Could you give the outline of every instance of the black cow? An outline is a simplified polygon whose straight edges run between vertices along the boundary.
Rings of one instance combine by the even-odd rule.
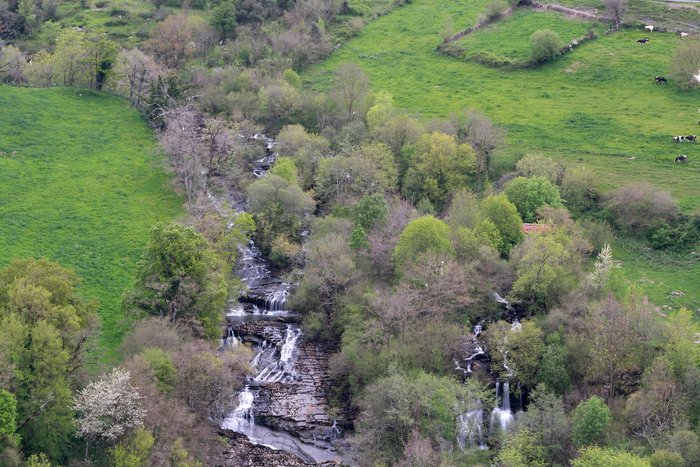
[[[673,139],[674,142],[681,142],[683,141],[685,137],[683,136],[674,136]]]
[[[686,155],[680,155],[675,158],[674,163],[682,162],[686,162],[688,158]]]
[[[687,135],[686,137],[685,135],[685,139],[689,141],[696,141],[697,137],[696,135]]]
[[[659,83],[667,83],[667,81],[665,77],[660,76],[656,76],[655,78],[655,82],[658,84]]]
[[[642,38],[644,39],[639,39],[635,42],[642,44],[646,44],[649,40],[648,38]]]

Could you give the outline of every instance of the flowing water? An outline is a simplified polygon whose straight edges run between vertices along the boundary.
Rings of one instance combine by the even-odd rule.
[[[302,329],[295,322],[296,315],[287,310],[287,301],[292,286],[279,278],[271,270],[259,249],[252,242],[241,247],[236,272],[248,289],[245,295],[232,302],[227,313],[229,324],[223,339],[222,345],[238,345],[242,342],[250,343],[255,355],[250,363],[255,375],[248,380],[248,384],[238,396],[239,404],[222,422],[221,427],[244,435],[253,443],[292,453],[306,462],[335,462],[340,459],[331,449],[328,441],[340,434],[336,424],[329,428],[329,436],[316,443],[305,442],[293,434],[280,429],[273,429],[256,420],[256,415],[262,407],[257,406],[261,391],[269,385],[293,386],[305,375],[298,373],[296,364],[303,336]],[[278,156],[273,150],[276,143],[265,135],[257,134],[252,137],[265,145],[266,156],[258,161],[253,173],[257,177],[264,177]],[[241,323],[251,325],[252,331],[239,331]],[[215,207],[220,206],[221,200],[212,199]]]

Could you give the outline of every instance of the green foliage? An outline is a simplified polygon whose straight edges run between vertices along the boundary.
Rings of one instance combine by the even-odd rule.
[[[558,34],[548,29],[535,31],[530,38],[530,43],[532,48],[531,55],[533,61],[540,63],[547,62],[552,60],[559,55],[564,44]]]
[[[436,206],[442,206],[447,196],[451,192],[466,186],[476,172],[476,156],[472,148],[467,144],[458,144],[454,137],[440,132],[436,131],[422,136],[410,147],[405,150],[405,159],[404,164],[408,168],[403,178],[402,188],[403,194],[415,203],[425,197]]]
[[[0,137],[0,154],[16,154],[12,157],[0,156],[0,199],[13,199],[12,203],[0,205],[0,264],[6,264],[14,257],[46,257],[76,270],[82,279],[79,290],[84,296],[99,300],[101,323],[98,358],[108,360],[115,358],[116,349],[127,326],[119,304],[120,298],[133,281],[134,267],[148,237],[148,230],[155,222],[175,217],[181,213],[181,200],[167,188],[169,177],[161,167],[152,133],[137,112],[130,109],[126,101],[103,94],[65,89],[35,89],[0,87]]]
[[[383,195],[379,193],[363,196],[352,209],[352,216],[356,224],[360,226],[365,230],[369,230],[375,226],[384,222],[388,211],[388,207]]]
[[[500,251],[501,255],[507,256],[513,246],[519,242],[523,237],[522,224],[522,220],[514,204],[503,194],[487,196],[480,204],[480,210],[483,216],[491,221],[497,227],[503,241]]]
[[[636,456],[630,453],[592,446],[589,446],[582,449],[578,458],[574,459],[572,463],[573,467],[650,467],[650,463],[647,459]]]
[[[434,443],[453,440],[456,435],[455,418],[465,411],[467,406],[487,397],[484,389],[473,383],[463,385],[450,378],[431,375],[423,372],[416,372],[410,375],[396,374],[384,378],[369,386],[360,404],[362,410],[357,422],[357,445],[364,455],[367,464],[396,461],[401,457],[404,446],[414,429]]]
[[[493,20],[499,18],[508,8],[508,4],[503,0],[492,0],[487,4],[485,14],[488,19]]]
[[[563,243],[571,241],[561,232],[559,235],[550,234],[530,236],[520,245],[514,255],[517,261],[516,266],[516,277],[511,294],[519,299],[528,300],[531,305],[546,309],[554,304],[575,286],[575,272],[572,267],[576,260]]]
[[[503,378],[507,378],[512,371],[512,380],[520,382],[526,387],[534,387],[537,381],[536,377],[540,367],[540,362],[544,350],[543,331],[532,321],[524,321],[519,324],[510,324],[504,321],[499,321],[490,325],[484,334],[488,346],[491,350],[492,370]],[[504,362],[510,369],[505,369]]]
[[[282,77],[284,81],[293,87],[297,89],[301,89],[302,85],[301,79],[299,75],[295,71],[291,69],[286,69],[283,73]]]
[[[578,404],[573,414],[572,425],[572,440],[577,447],[581,447],[596,444],[600,444],[604,442],[606,434],[605,432],[611,420],[611,416],[610,411],[604,401],[596,396],[592,396],[591,398]],[[595,448],[591,453],[599,453]],[[577,465],[590,465],[588,464],[574,464]]]
[[[264,249],[269,251],[275,238],[282,235],[291,241],[299,241],[301,232],[304,225],[306,216],[311,213],[314,203],[310,196],[302,191],[300,187],[278,176],[271,174],[258,180],[248,187],[249,210],[255,218],[257,229],[256,237],[260,246]]]
[[[151,229],[151,238],[137,267],[136,282],[133,289],[124,299],[125,308],[130,311],[138,311],[167,318],[172,321],[179,320],[191,324],[209,338],[219,337],[223,310],[226,302],[228,289],[224,274],[224,266],[206,239],[192,228],[173,223],[167,224],[159,223]]]
[[[212,9],[210,21],[213,27],[217,29],[222,39],[233,38],[235,35],[235,30],[237,25],[236,18],[236,4],[235,0],[220,0]]]
[[[540,176],[532,177],[517,177],[506,184],[504,191],[509,200],[515,205],[524,222],[535,222],[537,218],[537,210],[544,205],[548,205],[554,207],[559,207],[562,205],[558,188],[550,182],[547,178]]]
[[[438,253],[453,253],[450,238],[450,231],[449,226],[442,221],[432,216],[423,216],[412,221],[405,227],[400,236],[393,253],[393,259],[397,267],[400,268],[407,262],[416,258],[422,254],[427,252]]]
[[[130,439],[123,441],[113,448],[111,452],[112,458],[112,465],[115,467],[146,467],[150,465],[149,463],[151,452],[155,443],[155,439],[151,433],[143,429],[137,429]]]
[[[270,171],[271,174],[278,176],[286,180],[290,183],[294,185],[298,185],[298,181],[296,165],[293,158],[287,157],[279,157],[275,162],[275,164]]]
[[[349,245],[353,250],[359,250],[369,248],[368,240],[366,231],[359,225],[353,229],[350,240]]]
[[[177,369],[174,364],[172,355],[159,348],[148,348],[143,350],[141,354],[149,365],[154,377],[156,381],[156,385],[161,391],[168,392],[174,390],[177,377]]]
[[[26,467],[53,467],[47,456],[43,453],[38,454],[32,454],[27,460],[24,465]]]
[[[651,467],[685,467],[685,462],[682,456],[676,452],[672,452],[667,450],[662,449],[656,451],[650,456],[649,461]]]
[[[601,190],[597,175],[592,172],[588,167],[582,166],[575,166],[567,168],[562,179],[560,189],[561,195],[566,206],[572,213],[579,214],[583,214],[594,210],[600,197]]]
[[[15,260],[0,271],[0,368],[14,367],[8,386],[14,388],[17,405],[18,433],[22,436],[25,453],[44,452],[54,459],[60,459],[69,447],[69,438],[73,430],[72,397],[73,373],[84,364],[85,345],[96,324],[95,304],[87,302],[77,294],[77,278],[74,272],[45,260]]]
[[[12,447],[17,445],[19,441],[19,437],[15,433],[17,427],[16,423],[17,419],[17,402],[13,394],[4,389],[0,388],[0,449],[4,448],[8,446]]]
[[[563,405],[562,398],[549,392],[547,387],[539,383],[530,395],[530,403],[526,412],[522,413],[518,419],[519,426],[529,429],[536,437],[536,445],[542,450],[543,458],[547,460],[547,464],[564,464],[568,459],[568,447],[570,443],[570,422]]]
[[[553,343],[546,346],[544,351],[538,376],[538,381],[545,384],[547,388],[559,395],[564,394],[571,386],[571,379],[567,370],[567,364],[568,358],[566,348],[560,344]]]
[[[546,465],[544,455],[544,451],[538,441],[537,435],[527,428],[522,428],[508,436],[503,446],[498,454],[498,460],[499,464],[511,467],[543,467]]]

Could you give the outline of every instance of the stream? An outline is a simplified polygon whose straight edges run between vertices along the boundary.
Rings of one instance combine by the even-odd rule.
[[[238,395],[239,405],[222,421],[221,428],[245,435],[250,443],[289,453],[308,463],[340,463],[340,457],[332,450],[332,443],[341,433],[327,412],[326,387],[328,379],[328,355],[324,350],[304,341],[299,315],[288,310],[286,305],[292,286],[274,273],[253,241],[240,248],[236,271],[247,289],[246,293],[230,304],[227,314],[227,326],[222,345],[231,346],[249,344],[253,352],[252,366],[254,375],[248,378],[246,386]],[[264,177],[276,159],[274,139],[257,133],[252,138],[265,146],[266,156],[258,161],[253,171],[254,177]],[[242,212],[242,203],[230,203],[235,206]],[[222,200],[213,200],[216,206]]]

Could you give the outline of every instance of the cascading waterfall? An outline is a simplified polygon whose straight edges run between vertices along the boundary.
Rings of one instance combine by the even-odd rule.
[[[266,386],[275,384],[292,385],[298,383],[295,362],[303,333],[298,325],[289,323],[280,329],[279,320],[286,320],[294,315],[285,309],[291,285],[274,276],[256,245],[252,241],[247,245],[240,247],[237,267],[238,275],[249,290],[246,295],[230,306],[227,316],[231,322],[249,322],[272,323],[264,326],[254,336],[238,335],[230,325],[224,337],[224,344],[232,345],[241,342],[252,342],[255,355],[251,363],[257,374],[248,380],[248,384],[239,395],[239,404],[224,420],[221,427],[244,435],[254,444],[264,445],[276,450],[284,450],[297,456],[308,463],[327,462],[338,462],[339,458],[330,450],[328,442],[313,445],[286,431],[274,430],[256,422],[256,401]],[[278,156],[272,151],[276,144],[273,139],[261,134],[256,134],[252,138],[265,144],[266,156],[258,161],[253,172],[256,177],[264,177]],[[339,432],[336,424],[329,430],[328,441],[335,439]],[[213,199],[216,209],[220,200]]]
[[[483,408],[479,408],[468,411],[458,417],[458,444],[461,450],[478,448],[483,450],[487,448],[483,432]]]
[[[502,433],[505,433],[514,420],[514,417],[510,407],[509,381],[505,381],[503,384],[503,390],[501,400],[501,407],[495,407],[492,412],[490,432],[494,433],[496,429],[500,429]],[[496,382],[496,400],[498,401],[500,382]]]

